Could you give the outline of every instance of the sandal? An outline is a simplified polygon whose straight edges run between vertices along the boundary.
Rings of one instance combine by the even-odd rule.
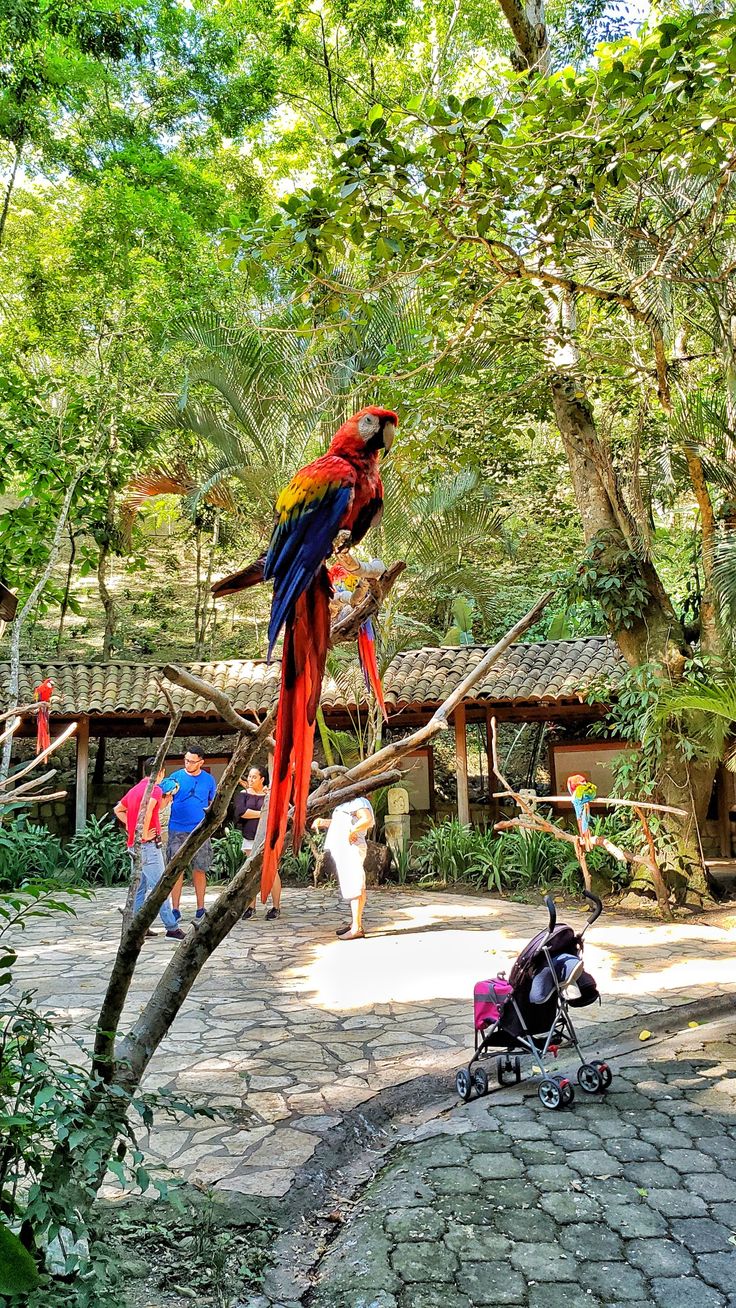
[[[349,933],[352,928],[352,924],[347,924],[337,929],[335,933],[338,938],[342,937]]]
[[[339,935],[338,939],[342,942],[345,942],[365,938],[365,934],[364,930],[361,930],[354,934],[348,933]]]

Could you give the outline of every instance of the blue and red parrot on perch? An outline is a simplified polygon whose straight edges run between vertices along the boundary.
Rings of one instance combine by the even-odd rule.
[[[567,782],[567,788],[570,795],[575,813],[580,837],[586,847],[590,847],[590,801],[597,797],[597,787],[582,774],[575,774],[568,777]]]
[[[357,641],[359,661],[367,690],[372,692],[386,722],[387,714],[382,684],[376,656],[375,633],[372,620],[368,618],[359,628]],[[358,574],[352,572],[342,564],[338,562],[329,569],[328,574],[337,599],[343,598],[349,602],[358,582]]]
[[[395,412],[375,406],[360,410],[337,430],[326,453],[299,471],[277,499],[275,522],[267,553],[248,568],[227,577],[212,587],[216,596],[231,594],[270,578],[275,583],[268,631],[270,656],[283,628],[282,674],[275,735],[274,759],[261,878],[261,898],[266,901],[276,874],[288,822],[289,804],[293,803],[293,844],[298,849],[305,823],[316,719],[329,641],[331,584],[325,564],[340,533],[345,533],[341,548],[355,546],[380,519],[383,507],[383,488],[379,472],[380,453],[390,449],[399,422]]]

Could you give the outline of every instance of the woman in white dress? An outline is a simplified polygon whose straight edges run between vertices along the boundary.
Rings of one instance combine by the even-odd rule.
[[[325,845],[325,871],[337,876],[342,897],[350,905],[351,922],[337,931],[338,938],[343,941],[364,938],[363,916],[366,900],[365,858],[367,849],[366,834],[375,825],[375,817],[369,801],[362,796],[339,805],[334,811],[331,818],[316,818],[312,825],[313,830],[328,830]]]

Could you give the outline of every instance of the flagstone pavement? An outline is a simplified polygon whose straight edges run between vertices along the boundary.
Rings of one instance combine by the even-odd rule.
[[[151,1132],[150,1154],[201,1187],[266,1198],[285,1195],[322,1140],[347,1116],[383,1092],[429,1073],[447,1075],[447,1086],[472,1047],[472,991],[475,980],[508,970],[521,946],[546,923],[546,909],[489,897],[384,888],[370,893],[366,940],[342,944],[334,935],[344,913],[332,889],[286,889],[281,919],[268,924],[262,916],[239,924],[209,961],[152,1062],[144,1086],[167,1089],[223,1112],[220,1119],[159,1120]],[[625,1020],[645,1027],[650,1014],[736,992],[736,912],[732,907],[695,922],[660,923],[606,913],[586,937],[586,963],[597,979],[604,1003],[580,1013],[580,1025]],[[105,980],[115,953],[120,921],[115,909],[121,892],[104,891],[77,907],[77,917],[32,921],[18,941],[17,984],[36,989],[39,1005],[68,1024],[63,1039],[67,1047],[75,1038],[88,1047]],[[146,943],[125,1016],[126,1023],[140,1011],[175,946],[161,935]],[[573,907],[560,916],[581,923],[582,911]],[[194,908],[184,897],[185,916]]]
[[[269,1271],[262,1293],[247,1296],[241,1308],[500,1308],[733,1308],[736,1303],[736,1013],[664,1040],[654,1039],[611,1059],[612,1085],[607,1095],[577,1093],[574,1107],[553,1113],[541,1106],[532,1084],[494,1092],[425,1124],[391,1153],[385,1165],[344,1210],[345,1218],[310,1269],[309,1284],[291,1286],[283,1259]]]

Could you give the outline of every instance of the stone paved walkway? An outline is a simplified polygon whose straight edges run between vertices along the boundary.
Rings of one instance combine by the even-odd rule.
[[[649,1044],[613,1061],[614,1081],[607,1097],[578,1095],[573,1109],[551,1112],[541,1107],[532,1087],[501,1091],[453,1110],[417,1132],[413,1141],[394,1151],[387,1166],[363,1192],[353,1214],[318,1265],[316,1283],[300,1302],[311,1308],[471,1308],[522,1305],[526,1308],[646,1308],[734,1308],[736,1293],[736,1016],[684,1033],[654,1050]],[[274,1300],[252,1295],[248,1308],[263,1308]]]
[[[370,895],[366,941],[340,944],[333,933],[344,915],[333,890],[286,890],[281,920],[241,923],[217,951],[192,991],[172,1031],[155,1056],[145,1083],[148,1088],[166,1087],[222,1110],[223,1120],[156,1125],[151,1135],[151,1152],[174,1171],[201,1185],[245,1195],[272,1197],[285,1195],[322,1141],[345,1117],[384,1091],[428,1072],[451,1076],[472,1044],[471,990],[475,981],[509,967],[520,947],[546,922],[546,910],[485,897],[384,890]],[[638,1026],[658,1011],[736,991],[736,914],[732,909],[700,923],[666,925],[606,914],[592,930],[585,956],[604,997],[603,1007],[583,1012],[581,1025],[627,1019]],[[117,942],[119,893],[109,891],[78,907],[78,917],[32,922],[19,941],[18,983],[35,988],[41,1004],[69,1023],[69,1033],[87,1043]],[[147,943],[126,1015],[133,1018],[164,968],[173,944],[161,937]],[[563,917],[581,921],[573,909]]]

